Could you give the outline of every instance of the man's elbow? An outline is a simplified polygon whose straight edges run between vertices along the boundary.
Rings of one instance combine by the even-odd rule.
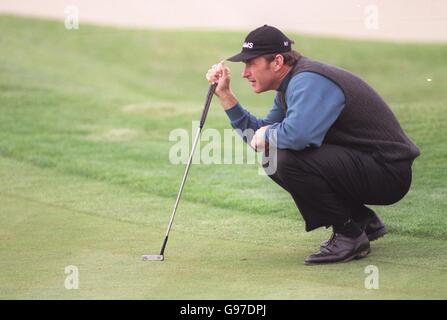
[[[321,146],[321,143],[317,141],[310,136],[300,136],[295,138],[291,139],[289,148],[293,150],[302,150],[308,148],[317,148]]]

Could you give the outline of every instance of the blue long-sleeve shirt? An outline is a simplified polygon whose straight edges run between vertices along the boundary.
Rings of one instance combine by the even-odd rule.
[[[264,119],[259,119],[252,115],[238,103],[226,111],[233,128],[242,130],[251,129],[255,131],[263,126],[270,125],[265,134],[265,139],[276,144],[277,148],[299,150],[311,146],[320,147],[327,131],[339,116],[345,105],[345,97],[340,87],[330,80],[319,74],[311,72],[302,72],[292,77],[290,72],[282,82],[278,90],[284,92],[288,110],[285,114],[278,93],[275,97],[273,107]],[[245,142],[252,140],[249,134],[243,137]],[[276,135],[272,133],[276,130]]]

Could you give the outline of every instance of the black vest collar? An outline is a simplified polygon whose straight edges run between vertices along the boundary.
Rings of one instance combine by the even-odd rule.
[[[286,91],[289,83],[293,76],[297,73],[298,69],[298,64],[302,57],[303,56],[300,56],[295,64],[289,71],[285,78],[282,81],[279,86],[276,90],[285,94]]]

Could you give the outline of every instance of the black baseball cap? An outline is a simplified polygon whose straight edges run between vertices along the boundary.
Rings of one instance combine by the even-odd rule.
[[[246,37],[243,44],[241,52],[227,59],[228,61],[237,62],[246,61],[257,57],[266,54],[287,52],[291,51],[291,46],[294,42],[288,38],[285,34],[278,29],[272,26],[264,25],[250,32]]]

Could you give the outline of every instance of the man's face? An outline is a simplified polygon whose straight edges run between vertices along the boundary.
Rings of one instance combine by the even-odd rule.
[[[273,63],[269,63],[264,57],[261,56],[247,61],[246,60],[244,69],[242,73],[242,77],[247,79],[250,83],[252,88],[255,93],[259,93],[264,92],[270,90],[276,89],[275,85],[276,81]]]

